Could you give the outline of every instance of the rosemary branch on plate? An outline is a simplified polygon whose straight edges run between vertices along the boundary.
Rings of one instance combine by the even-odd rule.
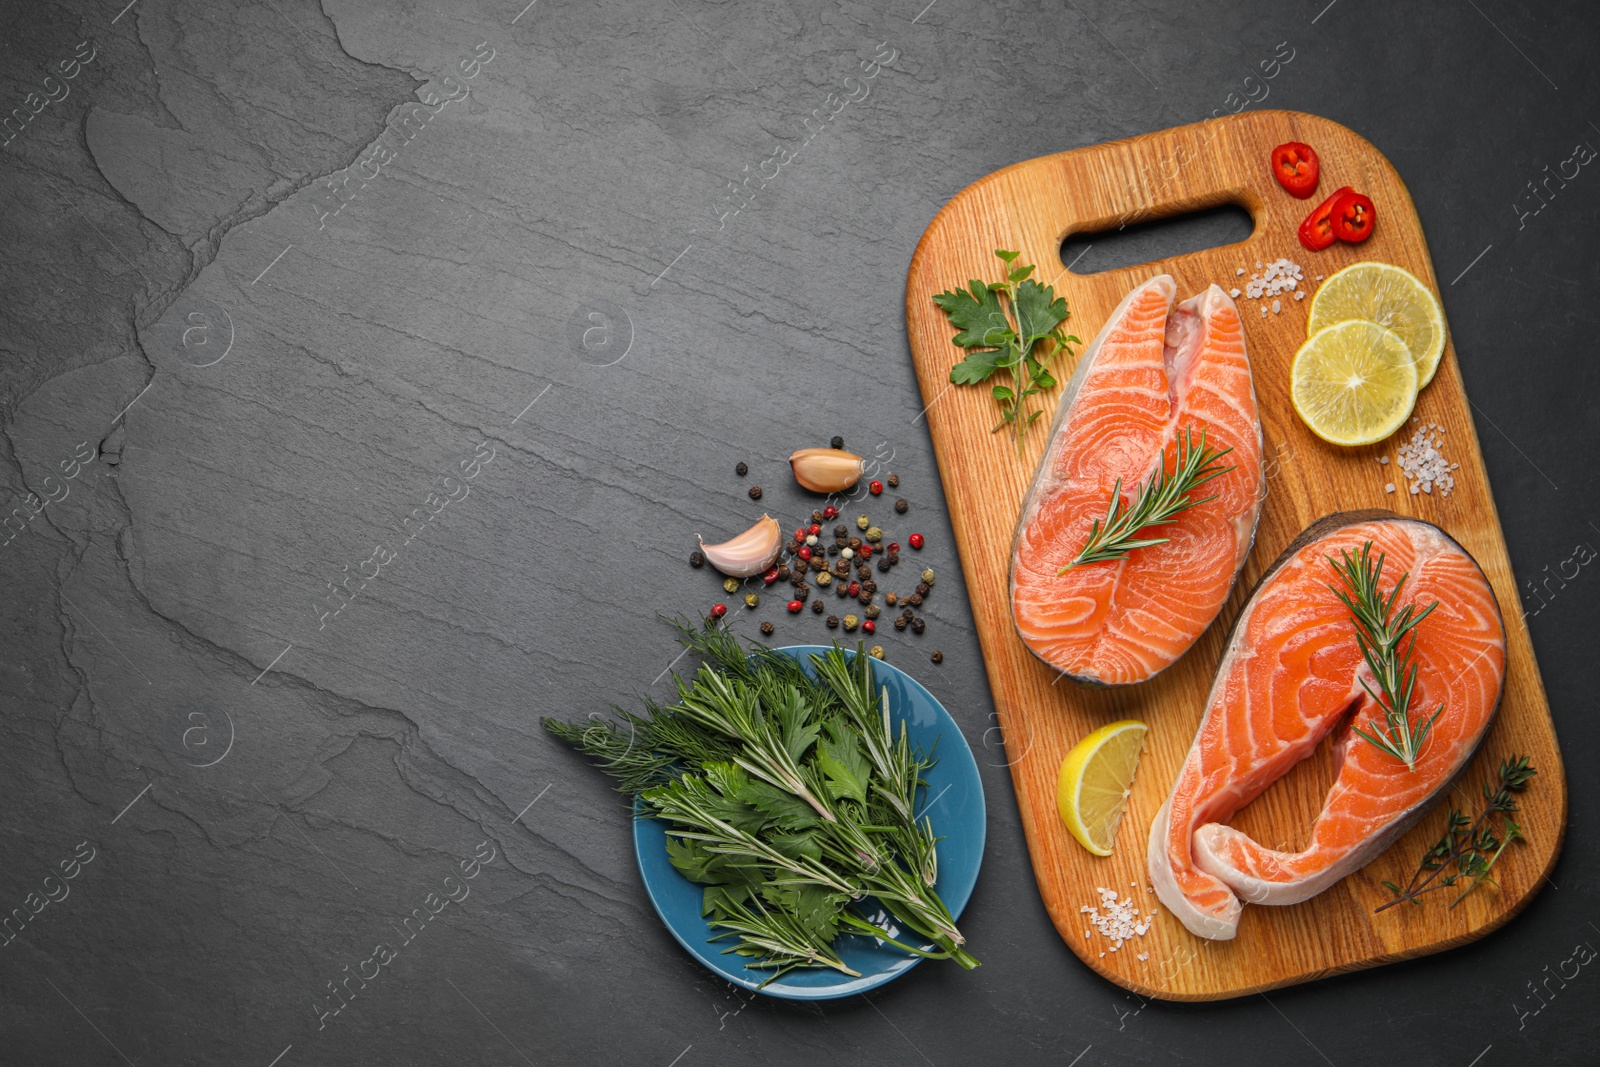
[[[1221,467],[1218,461],[1233,448],[1213,449],[1206,446],[1206,431],[1202,428],[1197,445],[1190,425],[1178,439],[1174,470],[1168,475],[1164,455],[1159,470],[1141,486],[1137,499],[1130,507],[1123,503],[1121,478],[1116,481],[1106,518],[1094,520],[1086,544],[1072,561],[1058,570],[1058,576],[1079,565],[1125,559],[1134,550],[1167,543],[1169,538],[1139,536],[1151,527],[1169,522],[1184,511],[1215,499],[1215,494],[1194,500],[1190,494],[1206,482],[1234,470],[1233,466]]]
[[[1380,552],[1375,562],[1371,557],[1372,542],[1365,542],[1358,557],[1342,549],[1340,561],[1329,560],[1346,589],[1330,588],[1349,609],[1362,655],[1380,690],[1376,693],[1364,678],[1361,686],[1380,706],[1385,721],[1380,725],[1375,718],[1365,727],[1353,727],[1354,732],[1384,752],[1414,768],[1433,725],[1445,708],[1442,703],[1431,714],[1413,721],[1410,710],[1418,668],[1413,661],[1417,627],[1438,605],[1437,601],[1418,612],[1415,603],[1393,610],[1409,574],[1402,574],[1386,598],[1379,587],[1386,555]]]
[[[938,837],[915,807],[933,756],[911,746],[905,723],[894,729],[886,691],[874,682],[871,657],[838,648],[810,657],[814,678],[793,658],[759,645],[745,650],[727,629],[712,622],[700,629],[680,622],[680,641],[703,660],[690,678],[673,675],[678,699],[666,707],[647,700],[642,715],[617,709],[619,719],[566,722],[544,718],[545,729],[588,755],[641,805],[642,815],[667,822],[667,858],[683,875],[703,886],[702,912],[728,949],[778,976],[796,967],[825,967],[854,975],[833,944],[842,933],[862,933],[916,955],[978,965],[936,890]]]

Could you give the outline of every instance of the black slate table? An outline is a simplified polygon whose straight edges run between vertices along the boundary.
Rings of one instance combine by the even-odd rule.
[[[1595,1063],[1597,976],[1573,961],[1600,940],[1594,829],[1595,520],[1597,212],[1595,10],[1573,1],[1529,9],[1495,0],[1386,5],[1360,0],[1229,4],[555,0],[452,4],[70,0],[6,5],[2,25],[0,457],[9,514],[0,555],[0,913],[0,1062],[22,1064],[820,1063]],[[1058,942],[1035,893],[905,344],[901,288],[911,248],[936,209],[969,181],[1013,161],[1259,105],[1315,111],[1351,126],[1389,155],[1411,187],[1428,234],[1569,770],[1571,831],[1550,885],[1509,927],[1469,947],[1415,962],[1210,1006],[1143,1003],[1093,976]],[[582,716],[666,690],[677,649],[662,613],[700,613],[723,594],[687,552],[769,510],[787,523],[813,505],[792,486],[783,458],[835,434],[898,477],[939,580],[922,637],[885,629],[877,641],[947,704],[977,752],[989,798],[987,862],[964,924],[982,969],[929,965],[872,995],[812,1006],[775,1002],[715,981],[669,939],[640,889],[623,804],[604,779],[538,729],[540,714]],[[1080,271],[1147,259],[1172,240],[1225,241],[1241,222],[1221,212],[1172,231],[1080,242]],[[822,624],[772,604],[731,618],[742,634],[775,620],[778,643],[818,640]]]

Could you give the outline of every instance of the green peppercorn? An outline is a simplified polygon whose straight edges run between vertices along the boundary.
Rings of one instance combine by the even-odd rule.
[[[879,606],[875,604],[868,604],[864,613],[868,619],[876,619],[879,617],[881,610]]]
[[[871,525],[870,517],[864,514],[859,516],[856,521],[857,527],[861,530],[867,530]]]
[[[921,575],[922,582],[930,586],[934,584],[935,580],[935,575],[933,570],[930,568],[924,570]]]
[[[942,663],[944,658],[941,651],[936,650],[931,654],[930,658],[933,663],[937,665]]]
[[[742,461],[737,463],[736,468],[736,472],[739,477],[745,477],[748,473],[748,465]]]
[[[760,600],[760,596],[753,592],[748,594],[744,598],[744,602],[747,609],[754,609],[759,606]]]
[[[856,630],[859,624],[859,618],[854,614],[846,614],[843,620],[844,629],[848,632],[852,632]]]
[[[815,580],[818,587],[825,588],[833,583],[833,576],[831,572],[824,570],[818,574]]]
[[[909,508],[909,502],[904,498],[900,498],[895,501],[894,510],[900,514],[905,514]]]
[[[736,578],[728,577],[723,583],[723,587],[726,592],[731,594],[737,592],[740,587],[740,583]]]
[[[898,487],[899,483],[898,474],[890,473],[886,480],[889,487]]]
[[[866,541],[876,544],[880,542],[882,538],[882,532],[880,528],[876,526],[869,527],[864,536]]]
[[[881,645],[873,645],[869,651],[869,655],[880,660],[884,659],[885,652]]]
[[[828,629],[837,629],[840,623],[840,621],[838,617],[834,615],[829,615],[826,620],[825,624]]]
[[[758,485],[753,485],[748,491],[749,498],[753,500],[760,500],[763,495],[762,487]]]
[[[774,633],[775,628],[772,622],[768,621],[761,623],[760,630],[763,635],[770,636]]]

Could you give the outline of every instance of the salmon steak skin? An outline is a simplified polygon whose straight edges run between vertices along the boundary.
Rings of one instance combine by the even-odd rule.
[[[1493,720],[1501,698],[1507,657],[1505,630],[1495,593],[1473,557],[1436,525],[1382,511],[1331,514],[1305,530],[1264,574],[1232,628],[1196,735],[1170,794],[1152,822],[1147,858],[1150,882],[1167,909],[1200,938],[1233,939],[1244,902],[1282,906],[1310,899],[1373,860],[1420,819],[1466,767]],[[1379,594],[1387,596],[1402,575],[1406,577],[1393,610],[1435,608],[1411,631],[1416,679],[1408,716],[1416,723],[1441,708],[1412,767],[1355,731],[1385,733],[1384,707],[1371,694],[1381,691],[1360,650],[1351,611],[1334,590],[1346,591],[1331,561],[1358,555],[1369,542],[1372,560],[1382,559]],[[1300,852],[1270,849],[1225,823],[1311,752],[1330,734],[1336,778]]]
[[[1146,681],[1176,661],[1204,632],[1222,608],[1251,547],[1265,492],[1261,429],[1242,323],[1232,299],[1216,284],[1178,305],[1173,277],[1159,274],[1128,293],[1083,355],[1058,404],[1047,447],[1020,511],[1010,566],[1010,595],[1015,628],[1023,643],[1044,663],[1086,685],[1125,686]],[[1218,462],[1234,468],[1192,491],[1191,500],[1215,495],[1139,536],[1168,538],[1166,543],[1131,550],[1124,559],[1072,564],[1089,540],[1092,524],[1105,518],[1114,493],[1120,492],[1125,508],[1137,501],[1141,487],[1161,472],[1175,470],[1182,434],[1196,447],[1231,450]]]

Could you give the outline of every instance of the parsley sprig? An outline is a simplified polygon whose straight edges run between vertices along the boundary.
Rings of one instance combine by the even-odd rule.
[[[1445,834],[1423,857],[1416,872],[1404,889],[1387,879],[1381,883],[1395,897],[1375,910],[1379,912],[1407,901],[1420,905],[1420,897],[1446,887],[1455,886],[1464,877],[1468,883],[1448,907],[1453,908],[1479,885],[1486,882],[1499,887],[1489,873],[1508,845],[1517,840],[1526,840],[1520,825],[1509,816],[1519,810],[1514,794],[1522,792],[1537,772],[1528,757],[1512,755],[1500,764],[1496,781],[1482,785],[1485,808],[1473,819],[1455,807],[1450,808]],[[1500,816],[1500,825],[1496,827],[1495,816]],[[1444,873],[1453,866],[1453,873]]]
[[[978,964],[933,886],[937,877],[936,837],[928,817],[918,818],[916,804],[933,757],[911,747],[904,722],[895,730],[885,693],[872,677],[872,660],[858,649],[852,657],[839,647],[810,658],[814,677],[794,660],[759,645],[746,651],[725,627],[709,624],[703,630],[680,624],[681,642],[704,660],[692,678],[675,677],[677,701],[666,707],[647,701],[644,715],[620,711],[621,721],[542,722],[549,731],[590,756],[641,804],[644,814],[668,822],[668,858],[682,874],[703,886],[703,912],[729,951],[778,976],[794,968],[825,967],[854,975],[833,944],[842,933],[861,933],[926,958],[953,959],[970,969]]]
[[[1052,357],[1063,352],[1073,355],[1069,345],[1082,343],[1061,329],[1069,314],[1065,299],[1056,297],[1053,288],[1031,280],[1034,265],[1013,266],[1021,252],[999,249],[994,252],[1006,266],[1005,281],[985,283],[972,278],[966,290],[956,288],[933,297],[957,332],[953,342],[968,352],[963,360],[952,367],[948,379],[955,384],[981,384],[1001,372],[1009,372],[1011,384],[994,384],[990,390],[1003,415],[991,432],[1011,426],[1020,453],[1025,432],[1044,412],[1027,410],[1029,398],[1058,384],[1046,366]]]
[[[1359,557],[1341,549],[1341,561],[1329,560],[1346,589],[1330,588],[1349,609],[1361,653],[1380,690],[1376,693],[1364,678],[1361,686],[1379,704],[1385,718],[1382,726],[1374,719],[1365,727],[1352,727],[1356,734],[1413,769],[1433,725],[1445,708],[1442,702],[1431,715],[1412,721],[1410,709],[1418,668],[1412,661],[1418,625],[1439,605],[1437,601],[1418,612],[1415,604],[1408,604],[1397,613],[1393,609],[1409,574],[1402,574],[1386,598],[1379,587],[1386,554],[1380,552],[1374,562],[1371,541],[1362,545]]]

